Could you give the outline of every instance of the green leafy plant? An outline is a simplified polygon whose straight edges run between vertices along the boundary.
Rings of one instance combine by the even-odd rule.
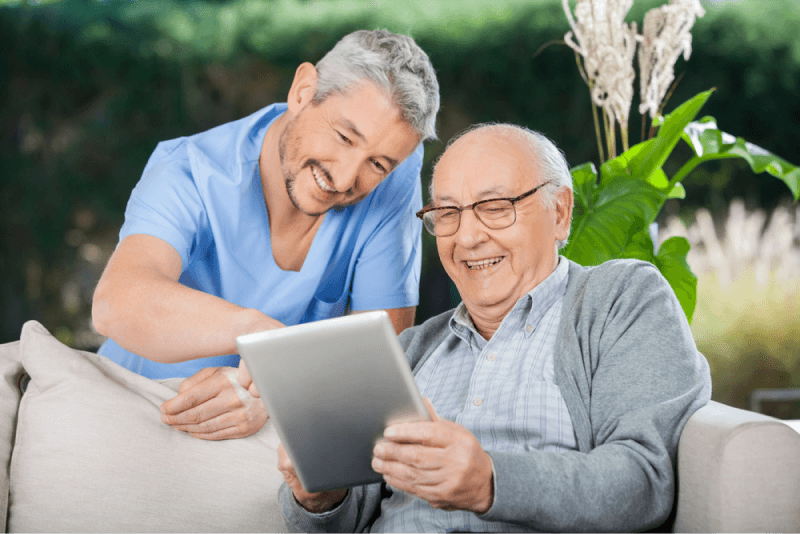
[[[696,0],[671,0],[670,4],[653,9],[645,16],[644,35],[637,35],[635,22],[629,25],[623,20],[633,0],[578,0],[576,22],[565,0],[564,6],[573,29],[564,39],[575,50],[579,68],[592,94],[592,105],[603,109],[605,139],[609,160],[604,162],[603,144],[595,113],[595,121],[601,164],[599,174],[594,164],[586,163],[572,169],[575,203],[570,241],[561,254],[582,265],[596,265],[614,258],[634,258],[648,261],[657,266],[673,289],[687,317],[691,321],[697,299],[697,279],[686,260],[691,245],[684,237],[671,237],[656,250],[650,228],[666,200],[686,196],[682,182],[696,166],[706,161],[729,158],[743,158],[755,173],[766,172],[780,179],[790,188],[796,202],[800,196],[800,169],[779,157],[718,129],[715,118],[695,119],[714,90],[702,92],[663,117],[659,114],[668,98],[667,85],[672,79],[672,69],[680,51],[688,58],[687,36],[695,17],[704,14]],[[651,72],[652,83],[642,85],[643,99],[640,112],[649,110],[652,118],[652,137],[628,148],[627,122],[633,83],[632,48],[637,40],[643,41],[654,52],[640,53],[640,72]],[[672,177],[666,175],[663,166],[681,140],[695,153]],[[624,75],[618,76],[603,66],[611,58],[624,67]],[[624,152],[616,156],[615,123],[619,125]],[[667,62],[652,55],[664,49],[673,51]],[[671,26],[680,28],[680,33],[668,31]],[[571,41],[573,31],[580,44]],[[663,47],[652,46],[661,39]]]

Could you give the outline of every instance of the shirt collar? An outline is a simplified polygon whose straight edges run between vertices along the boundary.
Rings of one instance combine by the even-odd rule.
[[[512,309],[502,321],[499,331],[509,316],[519,316],[524,318],[523,328],[527,329],[524,334],[526,338],[530,336],[548,309],[565,295],[569,272],[568,261],[560,256],[557,266],[551,274],[544,280],[520,298]],[[449,321],[449,327],[454,334],[471,345],[475,343],[480,347],[487,342],[478,333],[466,307],[462,301],[456,308]]]

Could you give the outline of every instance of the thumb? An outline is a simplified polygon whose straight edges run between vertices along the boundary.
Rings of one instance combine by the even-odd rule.
[[[431,421],[438,421],[441,419],[438,415],[433,407],[431,402],[427,397],[423,397],[423,400],[425,404],[428,411],[429,416],[431,417]]]

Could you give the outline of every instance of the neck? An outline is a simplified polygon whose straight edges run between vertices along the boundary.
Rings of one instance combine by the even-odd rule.
[[[471,307],[465,304],[477,332],[486,340],[490,340],[499,327],[505,317],[513,308],[516,301],[510,307],[506,306],[501,307],[497,306],[488,307]]]
[[[543,281],[552,274],[558,265],[559,259],[557,252],[549,270],[541,276],[536,279],[533,283],[529,284],[525,290],[510,298],[490,305],[477,305],[471,304],[465,298],[464,303],[475,326],[476,331],[486,340],[490,340],[501,324],[506,315],[508,315],[519,300],[521,298],[536,287]]]

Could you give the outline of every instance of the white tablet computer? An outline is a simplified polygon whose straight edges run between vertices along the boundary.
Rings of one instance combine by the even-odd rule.
[[[371,468],[372,449],[390,423],[413,420],[429,420],[428,414],[387,313],[376,311],[239,336],[236,344],[302,484],[307,491],[314,492],[381,481],[382,477]]]

